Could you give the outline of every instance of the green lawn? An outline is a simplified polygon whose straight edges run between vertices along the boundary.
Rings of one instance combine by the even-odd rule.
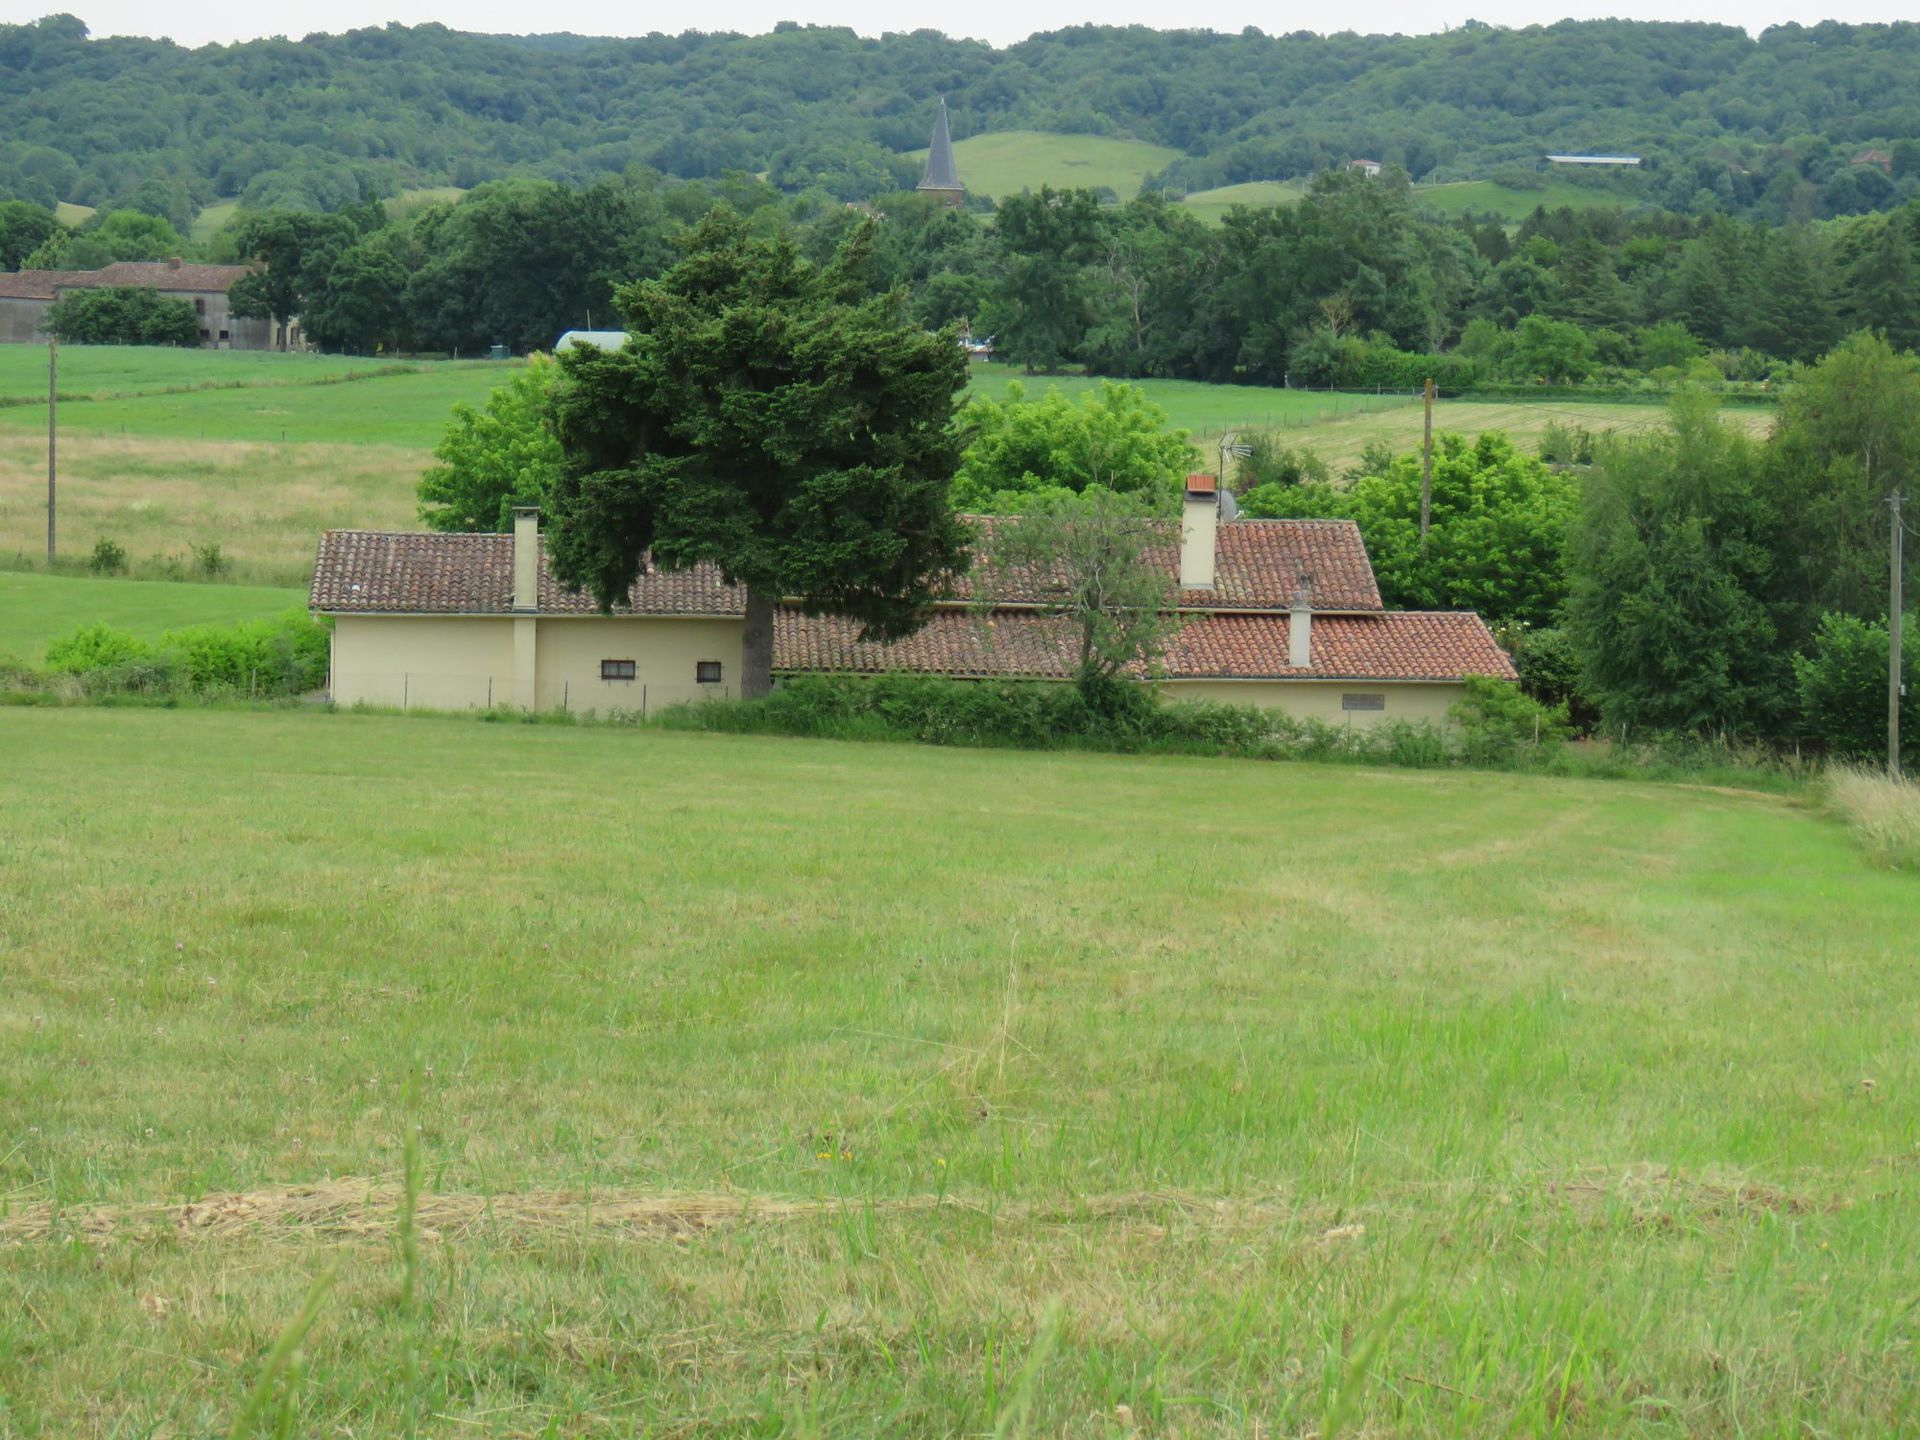
[[[1901,1434],[1920,1426],[1920,1174],[1915,879],[1869,868],[1841,828],[1786,800],[1688,788],[1232,762],[973,752],[294,712],[0,711],[0,1025],[7,1051],[0,1172],[0,1416],[12,1437],[223,1434],[313,1277],[340,1267],[302,1352],[299,1435],[1326,1435],[1702,1435]],[[420,1155],[419,1255],[410,1305],[399,1221],[409,1135]]]
[[[1180,157],[1180,150],[1144,142],[1089,135],[1063,135],[1026,131],[981,134],[955,143],[954,150],[960,178],[970,191],[997,199],[1047,185],[1057,188],[1111,188],[1122,201],[1134,198],[1143,180]],[[925,159],[924,149],[915,158]]]
[[[275,616],[306,605],[307,593],[301,589],[63,576],[0,571],[0,655],[38,663],[48,642],[88,623],[104,623],[150,638],[176,627],[205,623],[227,623]]]
[[[96,208],[63,201],[55,205],[55,216],[59,223],[69,227],[76,227],[82,224],[96,213]]]
[[[203,244],[213,237],[215,233],[239,212],[239,201],[234,199],[215,202],[204,207],[196,214],[190,229],[190,238],[197,244]]]

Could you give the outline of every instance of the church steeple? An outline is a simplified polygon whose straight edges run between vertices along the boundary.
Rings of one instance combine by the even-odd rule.
[[[924,175],[916,190],[941,196],[952,206],[964,205],[966,190],[958,176],[953,151],[946,107],[943,96],[939,102],[936,120]]]

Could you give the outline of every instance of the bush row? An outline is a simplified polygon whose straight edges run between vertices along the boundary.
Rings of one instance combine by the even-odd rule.
[[[1125,683],[1090,693],[1071,685],[1036,681],[961,681],[909,676],[794,677],[761,701],[697,703],[664,711],[653,721],[661,728],[848,739],[886,739],[961,746],[1207,754],[1269,759],[1334,759],[1429,768],[1454,764],[1502,765],[1542,759],[1561,748],[1568,731],[1563,714],[1529,699],[1508,683],[1472,680],[1451,729],[1401,722],[1350,728],[1262,708],[1193,700],[1163,701],[1146,687]]]
[[[293,611],[275,619],[189,627],[170,631],[154,642],[104,624],[85,625],[48,646],[44,672],[14,672],[10,683],[17,697],[73,695],[77,698],[190,695],[206,697],[245,696],[268,698],[304,695],[325,685],[328,660],[328,631],[302,611]]]

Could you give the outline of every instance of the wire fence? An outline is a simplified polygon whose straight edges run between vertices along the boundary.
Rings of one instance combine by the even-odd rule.
[[[362,705],[386,709],[448,711],[530,708],[517,698],[511,674],[475,674],[411,670],[384,672],[349,670],[334,674],[330,699],[342,706]],[[657,682],[640,678],[616,681],[587,676],[543,680],[537,684],[533,710],[605,714],[618,712],[645,715],[676,705],[733,698],[728,684]]]

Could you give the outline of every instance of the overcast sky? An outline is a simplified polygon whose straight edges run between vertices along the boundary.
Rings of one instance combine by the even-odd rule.
[[[696,6],[590,0],[552,0],[532,7],[519,0],[259,0],[199,0],[181,7],[143,0],[0,0],[0,19],[18,22],[65,10],[79,15],[96,35],[164,36],[188,45],[319,31],[336,32],[368,25],[436,21],[471,32],[565,31],[593,35],[630,35],[690,29],[764,31],[781,19],[850,26],[866,35],[926,26],[1003,45],[1040,30],[1093,21],[1237,31],[1251,24],[1275,34],[1301,29],[1407,33],[1438,30],[1471,19],[1516,26],[1568,18],[1694,19],[1741,25],[1753,32],[1787,21],[1886,21],[1915,18],[1916,0],[1605,0],[1591,4],[1513,0],[1355,0],[1351,3],[1277,6],[1239,0],[974,0],[967,4],[904,6],[879,0],[713,0]]]

